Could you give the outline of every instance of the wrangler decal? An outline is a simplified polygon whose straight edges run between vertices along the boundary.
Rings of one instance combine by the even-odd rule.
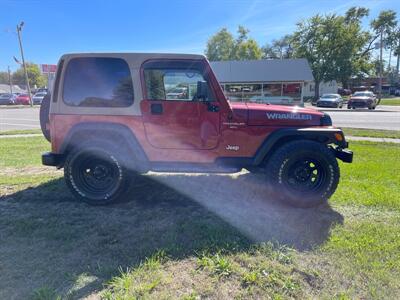
[[[290,120],[312,120],[312,116],[308,114],[289,113],[273,113],[267,112],[266,114],[268,119],[272,119],[283,120],[281,119]]]

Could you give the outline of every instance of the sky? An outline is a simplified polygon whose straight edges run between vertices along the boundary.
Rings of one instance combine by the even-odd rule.
[[[56,64],[61,54],[75,52],[153,52],[204,53],[207,39],[223,27],[235,33],[239,24],[250,30],[249,36],[255,38],[261,46],[295,30],[297,22],[319,13],[324,14],[331,13],[342,14],[351,6],[362,6],[370,9],[370,15],[364,22],[364,26],[368,27],[370,21],[378,15],[381,10],[388,9],[396,10],[400,19],[400,0],[322,0],[318,1],[308,0],[264,0],[185,0],[149,0],[145,1],[131,0],[122,1],[48,0],[0,0],[0,70],[6,70],[8,65],[13,70],[19,68],[12,56],[20,57],[16,29],[16,25],[24,21],[22,37],[26,61],[42,64]]]

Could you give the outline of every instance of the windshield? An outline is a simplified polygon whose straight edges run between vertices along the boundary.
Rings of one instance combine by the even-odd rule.
[[[331,99],[338,98],[338,96],[333,94],[326,94],[321,97],[322,98]]]
[[[367,97],[371,97],[374,95],[370,92],[357,92],[353,95],[356,96]]]

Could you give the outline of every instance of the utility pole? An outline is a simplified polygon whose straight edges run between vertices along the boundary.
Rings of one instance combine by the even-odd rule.
[[[12,86],[12,82],[11,75],[10,67],[8,65],[8,76],[10,89],[10,93],[13,94]]]
[[[378,104],[380,104],[382,96],[382,85],[383,67],[383,33],[383,29],[381,29],[380,36],[380,56],[379,73],[379,91],[378,100]]]
[[[17,31],[19,43],[21,55],[23,67],[24,69],[25,77],[28,93],[30,105],[33,106],[32,98],[31,97],[31,92],[28,77],[25,61],[24,56],[22,44],[21,37],[21,33],[24,22],[21,22],[20,25],[17,25]]]

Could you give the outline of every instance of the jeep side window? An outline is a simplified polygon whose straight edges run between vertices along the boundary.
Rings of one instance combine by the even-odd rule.
[[[146,87],[147,97],[150,100],[169,100],[190,101],[197,100],[197,83],[200,81],[207,81],[198,69],[185,69],[163,68],[144,69],[144,75]],[[212,96],[212,93],[208,94]]]
[[[132,78],[128,64],[121,58],[85,57],[81,58],[74,58],[69,61],[66,68],[63,89],[63,101],[68,105],[73,106],[96,107],[126,107],[133,104],[134,98]]]

